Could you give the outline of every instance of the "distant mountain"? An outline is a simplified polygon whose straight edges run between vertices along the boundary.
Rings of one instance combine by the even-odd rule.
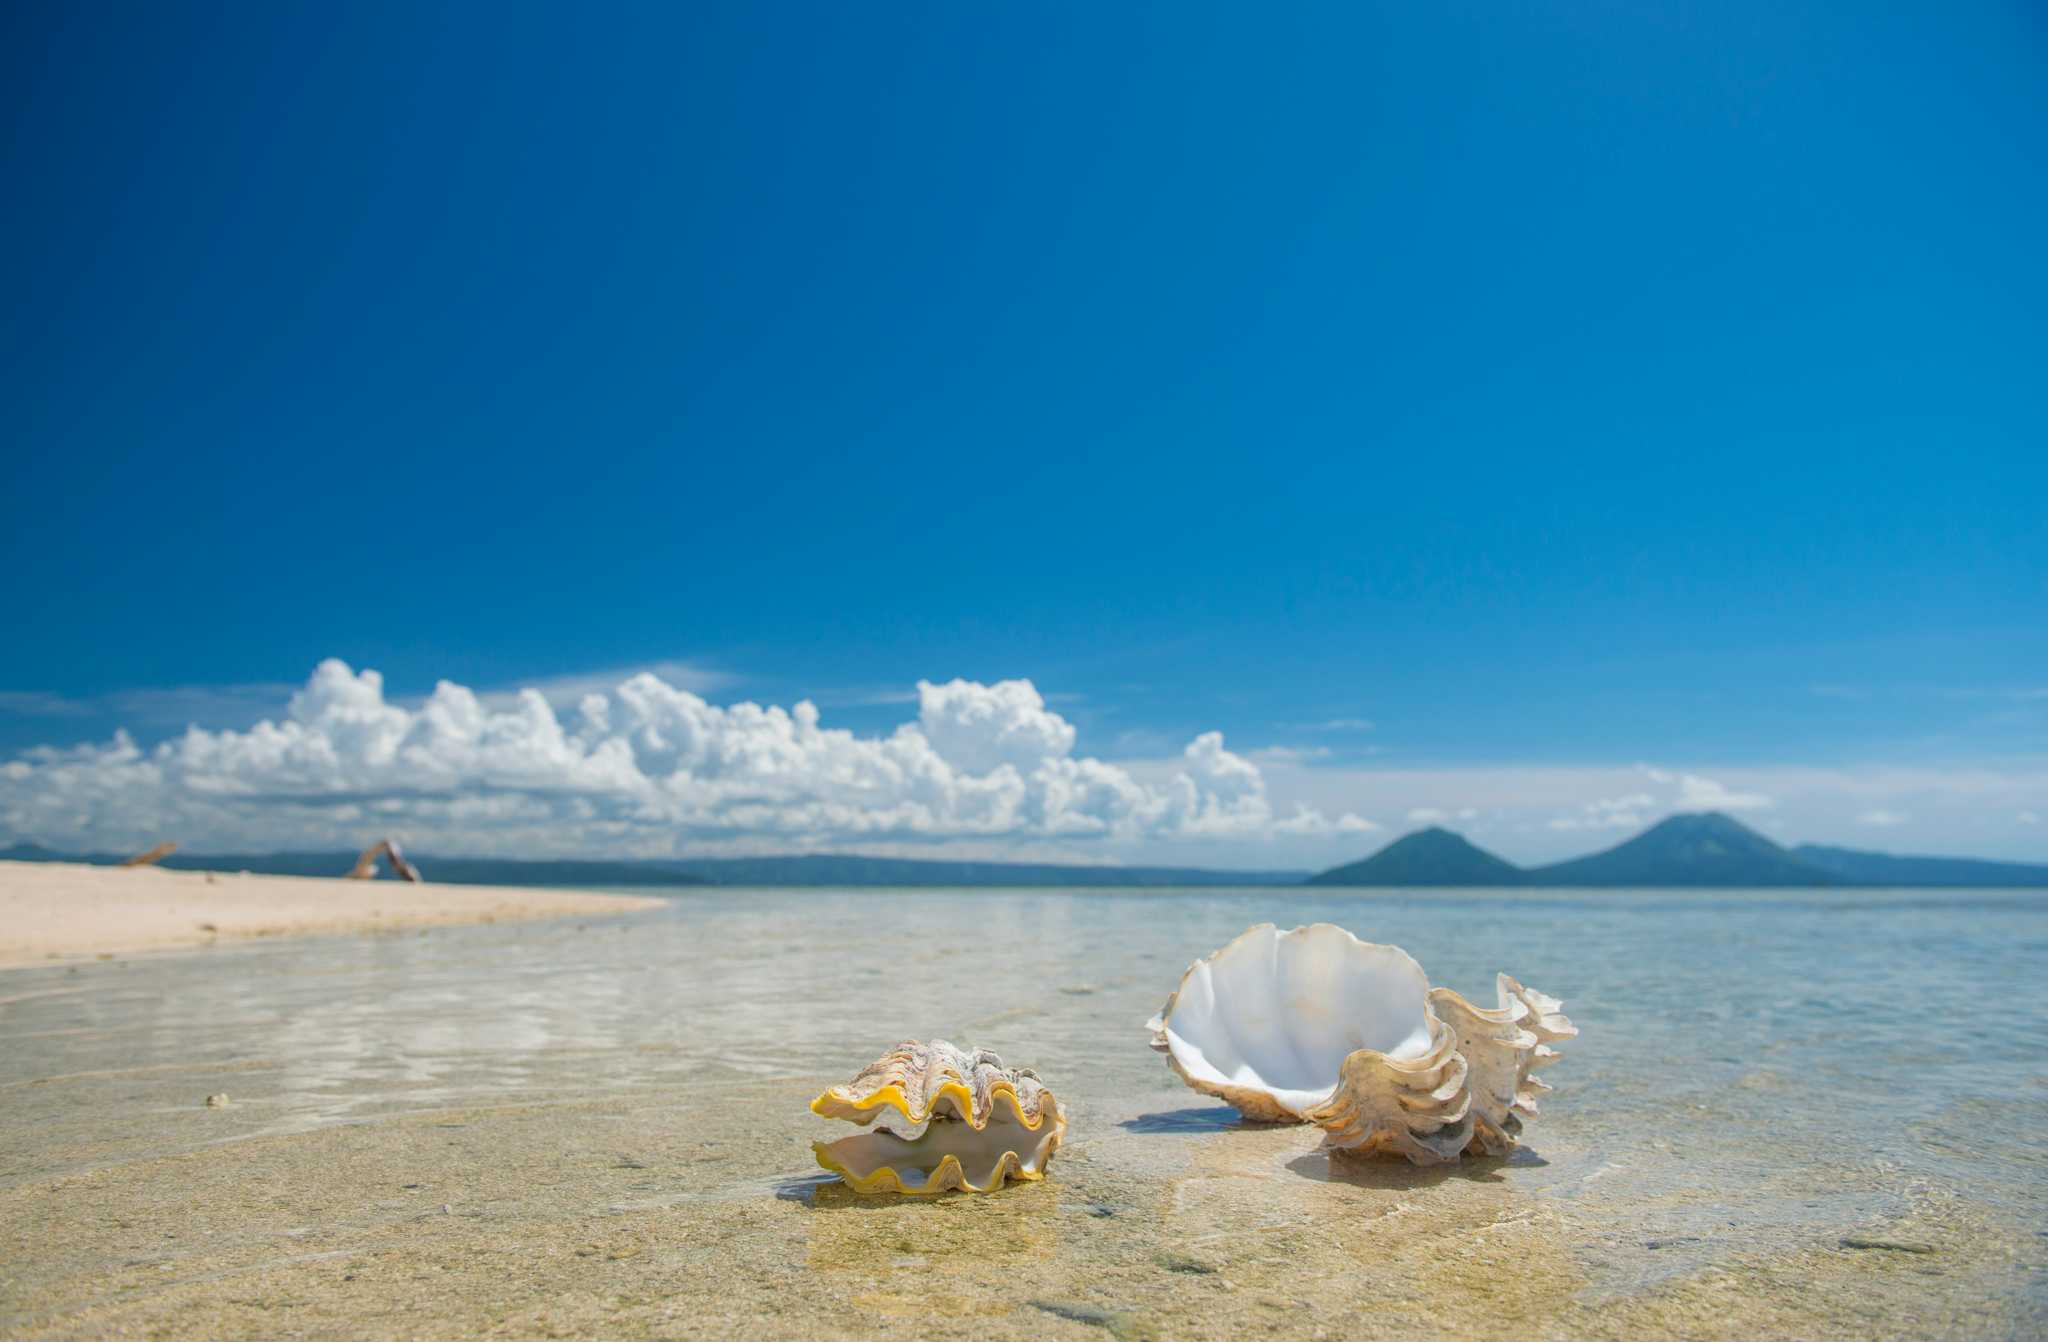
[[[813,855],[719,859],[651,859],[610,861],[496,859],[409,854],[428,882],[561,887],[711,884],[741,886],[879,886],[1130,887],[1292,885],[1304,878],[1301,871],[1235,871],[1166,867],[1132,867],[880,858],[845,855]],[[256,874],[336,877],[351,871],[357,855],[348,851],[257,854],[173,854],[158,865],[179,870],[248,871]],[[28,843],[0,850],[0,860],[81,862],[108,866],[126,855],[70,855]]]
[[[1474,845],[1454,832],[1434,827],[1405,835],[1366,859],[1309,877],[1308,884],[1334,886],[1419,887],[1491,886],[1732,887],[1826,886],[1854,880],[1799,853],[1791,852],[1722,813],[1673,815],[1610,850],[1533,869],[1520,868]]]
[[[1621,886],[1742,887],[1823,886],[1842,883],[1834,874],[1800,857],[1722,813],[1675,814],[1617,846],[1591,855],[1529,870],[1525,883],[1546,886]]]
[[[1311,876],[1306,884],[1337,886],[1498,886],[1523,884],[1526,876],[1521,869],[1467,841],[1463,836],[1440,827],[1431,827],[1401,836],[1368,858]]]
[[[1863,886],[1888,886],[2048,888],[2048,866],[1965,858],[1895,855],[1808,844],[1792,848],[1793,855],[1826,871],[1844,883]]]

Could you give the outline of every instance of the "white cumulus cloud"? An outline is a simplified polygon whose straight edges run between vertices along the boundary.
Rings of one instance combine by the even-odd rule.
[[[1714,779],[1688,773],[1676,774],[1643,764],[1635,771],[1665,794],[1661,797],[1642,791],[1597,798],[1581,803],[1577,809],[1547,818],[1544,827],[1551,831],[1632,830],[1641,828],[1660,815],[1675,811],[1732,811],[1766,809],[1775,804],[1772,797],[1762,793],[1735,790]]]
[[[1638,829],[1646,823],[1647,815],[1658,804],[1651,795],[1639,792],[1615,797],[1598,798],[1583,804],[1577,812],[1555,817],[1546,822],[1549,829],[1561,831],[1595,829]]]
[[[121,848],[173,837],[195,848],[347,845],[386,831],[446,852],[661,854],[737,840],[787,844],[977,838],[1246,839],[1364,832],[1370,822],[1304,805],[1277,819],[1261,770],[1212,731],[1196,737],[1166,771],[1140,779],[1122,766],[1075,754],[1076,732],[1027,681],[918,683],[916,718],[881,736],[825,727],[815,704],[719,706],[648,671],[560,706],[560,686],[484,696],[444,680],[422,702],[394,702],[377,672],[326,660],[289,700],[282,715],[241,731],[195,728],[147,750],[122,731],[105,744],[31,750],[0,767],[0,833],[69,849]]]
[[[1437,807],[1425,806],[1412,808],[1407,813],[1408,821],[1415,824],[1440,825],[1453,820],[1468,822],[1477,818],[1479,814],[1477,808],[1463,807],[1453,810]]]
[[[1679,791],[1676,803],[1681,810],[1747,810],[1770,808],[1774,803],[1771,797],[1761,793],[1736,791],[1715,780],[1686,773],[1678,779]]]

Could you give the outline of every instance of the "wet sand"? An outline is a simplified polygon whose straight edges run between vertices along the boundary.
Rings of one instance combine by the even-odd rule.
[[[790,896],[748,892],[680,898],[652,917],[451,929],[428,937],[342,938],[0,973],[0,1332],[10,1336],[332,1336],[1225,1338],[1230,1337],[2035,1337],[2042,1324],[2041,1149],[2025,1136],[2048,1093],[2033,1062],[1897,1127],[1830,1080],[1782,1020],[1757,1029],[1787,1042],[1776,1051],[1746,1041],[1754,1011],[1682,995],[1694,1017],[1643,1007],[1674,971],[1641,978],[1584,929],[1554,960],[1525,944],[1530,980],[1577,988],[1574,1040],[1527,1146],[1510,1158],[1431,1170],[1329,1157],[1312,1128],[1253,1126],[1180,1086],[1144,1045],[1139,1024],[1178,972],[1179,944],[1245,921],[1243,907],[1221,899],[1097,903],[1073,897]],[[929,1200],[856,1196],[814,1166],[809,1141],[839,1134],[805,1105],[898,1037],[943,1032],[1037,1066],[1071,1112],[1070,1136],[1043,1182]],[[1724,1074],[1679,1083],[1714,1064],[1673,1046],[1691,1038],[1738,1056]],[[1492,913],[1496,922],[1555,914],[1534,901]],[[1353,924],[1399,923],[1384,910],[1352,906]],[[907,921],[932,932],[912,947],[891,931]],[[958,951],[970,929],[1002,952]]]
[[[47,863],[0,862],[0,968],[207,945],[249,938],[357,933],[510,920],[605,914],[660,907],[659,899],[520,888],[374,882]]]
[[[1582,1264],[1642,1213],[1534,1195],[1497,1164],[1433,1173],[1385,1164],[1335,1168],[1304,1129],[1219,1130],[1178,1134],[1160,1143],[1175,1156],[1157,1177],[1134,1177],[1101,1142],[1076,1142],[1047,1181],[992,1195],[919,1200],[861,1199],[791,1169],[808,1081],[739,1088],[708,1107],[671,1094],[583,1106],[445,1111],[388,1123],[221,1144],[16,1187],[0,1196],[0,1223],[8,1227],[2,1323],[13,1337],[95,1335],[123,1329],[169,1337],[304,1335],[463,1337],[488,1335],[845,1337],[970,1328],[979,1336],[1093,1337],[1372,1336],[2014,1336],[2014,1321],[1998,1306],[1959,1315],[1958,1297],[1995,1301],[2010,1290],[2009,1238],[1958,1209],[1929,1202],[1883,1230],[1885,1239],[1927,1251],[1817,1247],[1796,1254],[1744,1253],[1637,1293],[1600,1293]],[[193,1111],[166,1121],[231,1137],[255,1125],[233,1111]]]

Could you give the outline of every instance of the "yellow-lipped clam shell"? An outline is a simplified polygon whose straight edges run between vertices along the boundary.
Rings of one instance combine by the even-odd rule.
[[[810,1104],[814,1114],[856,1123],[868,1131],[835,1141],[813,1143],[816,1160],[859,1192],[931,1195],[956,1189],[987,1193],[1011,1178],[1039,1180],[1066,1132],[1066,1118],[1054,1096],[1030,1069],[1005,1067],[993,1051],[965,1051],[943,1040],[905,1042],[868,1066],[846,1084],[828,1089]]]

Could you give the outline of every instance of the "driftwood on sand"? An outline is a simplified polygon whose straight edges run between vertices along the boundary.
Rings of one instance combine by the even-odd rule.
[[[377,862],[380,856],[387,860],[394,874],[408,881],[418,883],[423,879],[418,870],[405,859],[396,843],[386,837],[363,851],[348,878],[353,879],[374,879],[377,874]]]
[[[128,868],[141,867],[153,865],[176,850],[178,844],[174,841],[166,841],[144,852],[128,858],[119,863],[119,867]]]

